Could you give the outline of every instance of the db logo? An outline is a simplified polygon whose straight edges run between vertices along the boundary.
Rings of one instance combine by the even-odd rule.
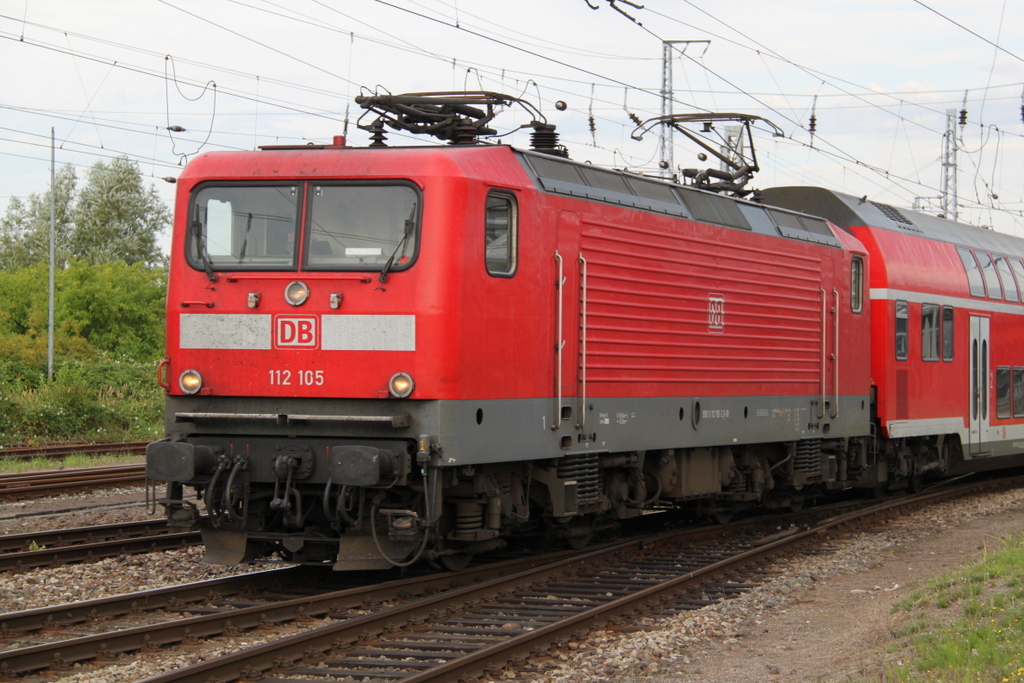
[[[275,320],[275,348],[316,348],[318,344],[317,317],[295,317],[277,316]]]
[[[724,296],[717,294],[709,294],[708,305],[708,328],[709,332],[723,332],[725,324],[725,301]]]

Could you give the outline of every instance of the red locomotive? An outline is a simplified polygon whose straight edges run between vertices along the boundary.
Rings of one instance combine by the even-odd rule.
[[[745,506],[794,507],[831,489],[903,487],[982,455],[1007,454],[1021,415],[1024,371],[1013,366],[1011,339],[986,321],[1003,315],[1008,330],[1022,299],[996,301],[993,288],[972,299],[968,282],[999,283],[1005,298],[1024,251],[1016,240],[910,213],[918,233],[887,221],[892,207],[856,210],[854,199],[817,190],[766,190],[760,203],[568,160],[551,125],[535,120],[532,151],[475,143],[507,96],[477,93],[362,98],[374,119],[370,147],[306,146],[201,155],[189,164],[178,181],[167,310],[167,437],[147,449],[147,476],[168,483],[163,503],[172,526],[201,526],[210,561],[233,564],[273,552],[292,562],[333,565],[338,570],[384,568],[428,560],[454,568],[513,534],[542,533],[582,545],[599,529],[652,508],[682,505],[721,518]],[[384,126],[447,139],[447,146],[388,147]],[[924,348],[918,349],[914,330],[920,319]]]

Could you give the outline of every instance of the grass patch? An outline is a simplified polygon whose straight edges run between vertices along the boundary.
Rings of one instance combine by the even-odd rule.
[[[983,560],[928,581],[924,586],[896,604],[893,611],[905,615],[892,632],[899,650],[906,654],[897,665],[888,666],[875,680],[912,683],[939,681],[949,683],[1024,681],[1024,564],[1024,534],[1018,534],[1002,540],[994,550],[986,546]]]
[[[62,459],[57,459],[40,457],[29,459],[0,458],[0,474],[10,474],[43,470],[66,469],[94,467],[109,465],[124,465],[144,462],[144,456],[129,454],[111,454],[97,455],[75,454]]]

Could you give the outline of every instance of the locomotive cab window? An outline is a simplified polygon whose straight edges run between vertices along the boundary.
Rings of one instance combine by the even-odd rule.
[[[311,186],[309,194],[309,214],[304,263],[307,270],[380,270],[386,268],[390,273],[408,268],[418,251],[419,194],[412,186],[403,184],[324,184]]]
[[[493,191],[487,197],[485,211],[485,262],[487,271],[490,275],[500,277],[510,277],[514,275],[517,267],[517,216],[515,199],[510,193]]]
[[[909,343],[908,334],[909,311],[907,301],[895,301],[895,352],[896,360],[907,360]]]
[[[858,256],[853,256],[851,263],[851,308],[853,313],[861,313],[863,306],[863,259]]]
[[[927,361],[938,361],[940,349],[940,306],[933,304],[922,304],[921,320],[922,340],[921,348],[922,360]]]
[[[298,223],[299,188],[294,185],[263,185],[235,186],[214,185],[203,187],[196,192],[191,204],[187,252],[188,261],[193,268],[206,271],[225,270],[294,269]]]
[[[972,253],[969,249],[957,247],[957,251],[964,266],[968,280],[971,296],[978,297],[986,297],[985,286],[979,266]]]

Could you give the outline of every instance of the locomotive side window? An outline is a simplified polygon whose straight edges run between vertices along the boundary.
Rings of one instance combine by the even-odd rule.
[[[977,297],[985,297],[985,286],[980,269],[971,251],[965,248],[957,248],[957,251],[964,266],[968,279],[971,295]]]
[[[1006,257],[1000,256],[995,256],[995,262],[996,268],[1002,282],[1006,300],[1012,302],[1019,302],[1019,290]]]
[[[416,255],[418,243],[419,195],[412,186],[403,184],[327,184],[311,186],[309,196],[309,214],[304,264],[308,270],[386,270],[390,272],[405,270]]]
[[[988,297],[994,299],[1003,299],[1002,288],[997,275],[996,270],[990,255],[986,252],[975,252],[975,253],[982,270],[987,288]]]
[[[1014,417],[1024,417],[1024,368],[1015,367],[1013,370],[1013,413]]]
[[[922,343],[921,348],[922,360],[927,361],[938,361],[939,357],[940,337],[939,306],[932,304],[923,304],[921,317]]]
[[[1011,367],[999,366],[996,369],[996,406],[997,418],[1002,419],[1008,419],[1011,415]]]
[[[851,308],[853,313],[859,313],[862,311],[863,293],[863,259],[858,256],[853,256],[851,263]]]
[[[897,360],[908,360],[908,325],[909,311],[907,301],[895,301],[895,354]]]
[[[953,360],[954,354],[954,308],[949,306],[944,306],[942,309],[942,346],[943,360],[948,362]]]
[[[504,192],[492,191],[487,197],[485,211],[485,260],[487,271],[491,276],[510,277],[515,274],[517,263],[517,221],[516,202],[512,195]]]
[[[210,272],[214,269],[221,270],[269,269],[290,269],[295,267],[295,248],[298,220],[298,187],[293,185],[262,185],[234,186],[214,185],[202,187],[194,196],[190,212],[191,218],[188,234],[188,261],[193,268]]]

